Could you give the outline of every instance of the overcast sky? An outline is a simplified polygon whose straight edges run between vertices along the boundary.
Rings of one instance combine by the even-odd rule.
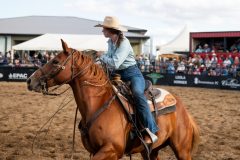
[[[96,20],[102,21],[106,15],[110,15],[118,17],[120,21],[123,25],[146,29],[148,30],[147,34],[154,37],[159,44],[164,44],[171,40],[187,25],[189,31],[240,31],[240,0],[164,0],[0,0],[0,18],[4,18],[26,16],[34,15],[55,16],[71,16]]]

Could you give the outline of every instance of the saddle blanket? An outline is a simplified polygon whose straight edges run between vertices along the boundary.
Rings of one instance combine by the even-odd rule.
[[[161,88],[154,88],[160,91],[160,96],[157,96],[157,98],[155,100],[157,107],[158,110],[161,110],[166,108],[171,107],[176,105],[176,100],[174,96],[166,90]],[[130,105],[129,104],[128,100],[122,95],[120,93],[120,98],[124,100],[124,106],[127,106],[127,109],[130,114],[134,114],[132,106]],[[148,100],[148,102],[151,112],[155,111],[154,110],[154,106],[152,101],[150,100]],[[114,88],[116,89],[115,86]]]
[[[174,96],[166,90],[164,89],[158,88],[154,88],[161,91],[159,92],[161,93],[159,97],[155,99],[157,105],[157,109],[160,110],[164,108],[165,108],[176,105],[176,100]],[[150,107],[151,112],[155,111],[154,110],[154,107],[152,101],[148,100],[148,103]]]

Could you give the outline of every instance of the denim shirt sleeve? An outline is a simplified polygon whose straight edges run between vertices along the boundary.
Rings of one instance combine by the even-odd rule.
[[[130,43],[127,39],[124,39],[121,43],[119,47],[117,48],[111,43],[108,44],[108,51],[103,55],[99,58],[105,63],[108,64],[111,68],[115,69],[119,69],[119,68],[127,58],[132,50]]]

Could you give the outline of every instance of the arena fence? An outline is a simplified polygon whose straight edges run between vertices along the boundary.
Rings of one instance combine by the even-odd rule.
[[[174,74],[163,74],[157,73],[143,72],[144,77],[147,79],[151,80],[154,85],[165,85],[176,86],[195,87],[216,88],[221,89],[225,89],[240,90],[240,77],[235,78],[231,77],[217,76],[206,76],[196,75]],[[19,67],[3,66],[1,67],[0,68],[0,81],[19,82],[26,82],[27,78],[38,68],[34,67]]]

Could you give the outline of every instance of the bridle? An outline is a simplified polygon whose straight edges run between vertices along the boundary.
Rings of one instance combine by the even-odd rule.
[[[78,54],[78,51],[74,49],[73,48],[71,52],[68,56],[61,64],[52,64],[58,68],[56,68],[52,69],[49,73],[44,73],[44,72],[41,66],[39,69],[42,74],[43,75],[39,78],[40,80],[41,90],[44,95],[54,95],[54,96],[63,94],[66,90],[59,94],[60,93],[50,93],[52,92],[61,87],[61,86],[70,82],[75,78],[78,76],[82,75],[86,70],[88,68],[91,66],[91,63],[90,63],[84,68],[75,74],[74,73],[74,54],[75,53],[77,52]],[[62,71],[65,70],[66,66],[70,59],[71,61],[72,59],[71,70],[71,77],[70,79],[63,82],[54,88],[49,91],[48,88],[47,81],[51,80],[52,79],[56,76]]]

